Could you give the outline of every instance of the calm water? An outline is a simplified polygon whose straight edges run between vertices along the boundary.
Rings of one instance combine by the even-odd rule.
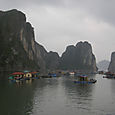
[[[82,85],[73,83],[73,77],[61,77],[57,78],[41,79],[35,80],[35,81],[22,84],[16,84],[10,83],[6,80],[2,81],[0,81],[0,115],[115,115],[115,80],[107,79],[102,77],[102,75],[95,75],[94,78],[98,80],[96,84],[88,84]]]

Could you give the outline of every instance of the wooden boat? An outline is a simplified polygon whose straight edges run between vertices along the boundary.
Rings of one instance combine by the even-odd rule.
[[[86,84],[96,83],[98,81],[94,79],[87,79],[89,78],[85,75],[81,75],[77,77],[79,78],[73,82],[76,83],[81,84],[85,84],[88,83]]]

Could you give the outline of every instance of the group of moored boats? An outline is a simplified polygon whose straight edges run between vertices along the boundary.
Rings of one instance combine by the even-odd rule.
[[[13,82],[17,82],[21,81],[30,80],[42,78],[49,78],[54,77],[58,77],[61,75],[54,73],[49,73],[48,75],[40,76],[39,72],[34,71],[36,72],[32,72],[25,70],[27,71],[19,72],[15,72],[11,74],[8,78],[9,80]],[[96,80],[91,78],[90,80],[87,75],[83,75],[79,74],[78,73],[77,78],[78,79],[74,80],[74,83],[81,84],[90,84],[95,83],[98,81]],[[108,72],[104,73],[103,74],[104,74],[103,78],[111,78],[115,79],[115,74]],[[72,76],[75,75],[72,71],[69,75],[71,76],[72,74]],[[99,73],[101,74],[103,73]],[[62,75],[64,75],[63,73]]]
[[[41,76],[40,76],[39,72],[32,72],[25,70],[27,71],[19,72],[15,72],[11,74],[8,78],[11,82],[17,82],[29,80],[37,79],[41,78]],[[88,79],[88,76],[84,75],[78,75],[77,78],[77,80],[74,80],[74,83],[76,83],[80,84],[81,82],[81,84],[88,83],[88,84],[95,83],[98,81],[94,79]],[[59,75],[52,73],[47,74],[49,75],[43,76],[42,77],[43,78],[48,78],[52,77],[56,77]]]
[[[11,82],[16,82],[28,80],[33,79],[39,79],[39,73],[37,72],[23,71],[25,72],[15,72],[11,74],[8,78]]]
[[[105,72],[103,78],[106,78],[115,79],[115,74],[110,72],[106,72],[106,74]]]
[[[115,79],[115,73],[113,72],[109,72],[99,71],[99,75],[100,74],[104,75],[103,78]]]

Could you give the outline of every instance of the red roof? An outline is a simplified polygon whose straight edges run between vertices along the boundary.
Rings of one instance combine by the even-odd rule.
[[[31,74],[35,74],[39,72],[37,72],[31,72]]]
[[[23,75],[25,73],[19,72],[16,72],[12,73],[12,75]]]

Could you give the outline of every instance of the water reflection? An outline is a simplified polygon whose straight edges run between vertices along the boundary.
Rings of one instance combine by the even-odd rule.
[[[114,93],[115,95],[115,79],[111,79],[111,87],[112,93]]]
[[[33,107],[32,104],[33,106],[33,98],[36,85],[37,87],[37,82],[33,82],[31,85],[30,82],[31,81],[27,81],[30,83],[25,84],[27,83],[24,84],[20,82],[14,83],[10,83],[6,80],[1,80],[0,83],[0,92],[1,90],[0,97],[0,114],[3,115],[30,115]],[[8,75],[9,74],[4,74],[4,78],[5,77],[7,78]],[[5,75],[7,75],[6,77]]]
[[[111,92],[112,102],[111,103],[112,107],[110,108],[113,108],[114,111],[115,103],[115,79],[112,79],[111,82]],[[115,112],[114,113],[115,115]]]
[[[9,75],[10,75],[11,72],[9,71],[0,71],[0,80],[5,81],[3,80],[7,80]]]
[[[34,97],[34,103],[33,108],[32,112],[33,110],[33,115],[37,115],[39,112],[39,115],[43,114],[43,115],[47,114],[45,115],[51,115],[51,112],[49,112],[56,109],[55,107],[56,105],[59,106],[57,102],[58,101],[59,103],[59,101],[58,97],[59,93],[58,87],[60,83],[60,80],[56,78],[49,78],[47,79],[43,79],[38,81],[38,85],[36,89],[36,91]],[[56,115],[56,113],[54,114]]]
[[[35,114],[39,113],[39,115],[60,115],[58,114],[63,115],[75,115],[82,110],[83,111],[89,111],[89,107],[91,107],[92,95],[94,89],[94,85],[92,84],[83,84],[85,85],[75,84],[73,83],[73,79],[69,77],[60,77],[62,78],[57,78],[47,79],[43,81],[41,81],[37,87],[36,94],[35,92],[34,98],[34,102],[35,100],[33,107],[33,115],[37,115]],[[77,113],[76,111],[77,109]]]
[[[115,96],[114,98],[115,92],[115,80],[109,80],[97,75],[96,78],[98,83],[94,84],[75,84],[73,81],[73,77],[64,77],[54,78],[40,79],[32,81],[28,81],[23,83],[10,83],[7,81],[0,81],[0,92],[1,90],[0,99],[0,115],[77,115],[104,115],[111,114],[115,113],[114,106],[115,108]]]
[[[64,83],[65,91],[67,98],[67,106],[71,108],[71,109],[74,108],[78,110],[76,111],[87,111],[85,112],[90,111],[91,105],[92,107],[91,101],[92,103],[92,98],[93,92],[95,89],[95,84],[77,84],[73,83],[73,79],[68,78],[68,79],[66,78]]]

